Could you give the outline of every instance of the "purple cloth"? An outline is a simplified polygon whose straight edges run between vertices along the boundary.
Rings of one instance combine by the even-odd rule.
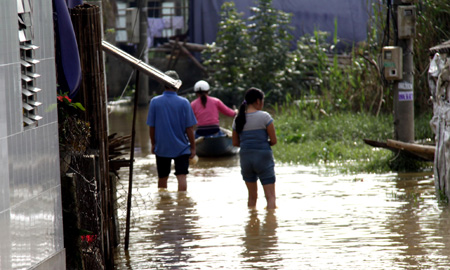
[[[55,42],[56,48],[55,53],[57,73],[57,81],[59,86],[59,90],[63,92],[63,93],[68,92],[70,98],[73,98],[76,94],[79,88],[81,81],[81,69],[80,60],[77,43],[68,8],[65,0],[53,0],[54,12],[54,24],[56,29],[55,38]],[[76,2],[75,0],[70,2]]]
[[[81,0],[66,0],[67,6],[70,10],[71,9],[78,5],[82,5],[83,3],[83,1]]]

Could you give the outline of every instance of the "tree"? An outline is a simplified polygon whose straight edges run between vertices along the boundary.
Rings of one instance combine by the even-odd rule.
[[[286,69],[288,62],[288,55],[289,51],[292,47],[293,36],[289,32],[292,27],[290,26],[291,18],[291,14],[273,8],[271,0],[260,0],[257,7],[250,8],[254,15],[249,18],[249,35],[256,52],[250,56],[250,61],[251,65],[248,71],[248,78],[252,86],[258,87],[267,93],[269,92],[268,98],[273,101],[282,99],[286,93],[282,83],[286,76]]]
[[[237,104],[242,99],[244,91],[252,86],[260,88],[267,94],[266,98],[275,101],[281,99],[286,92],[282,83],[285,79],[288,60],[288,53],[291,46],[292,36],[289,32],[291,18],[290,14],[272,8],[272,0],[260,0],[258,6],[251,9],[253,15],[248,19],[250,23],[248,26],[242,18],[242,14],[238,13],[233,2],[226,2],[222,7],[218,33],[216,40],[203,55],[207,60],[203,63],[212,71],[210,80],[219,97],[227,103]]]
[[[248,33],[248,29],[245,22],[242,18],[242,14],[237,12],[234,2],[225,2],[221,9],[221,17],[216,42],[210,45],[203,55],[207,59],[204,63],[210,70],[211,78],[209,78],[213,90],[216,91],[216,95],[228,104],[237,104],[241,101],[243,93],[249,86],[249,82],[247,76],[250,64],[248,57],[252,54],[254,49],[250,45],[250,41]]]

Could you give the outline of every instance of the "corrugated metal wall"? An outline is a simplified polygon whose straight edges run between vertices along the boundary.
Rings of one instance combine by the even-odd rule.
[[[42,118],[36,126],[24,127],[22,101],[22,70],[21,53],[19,43],[18,0],[8,0],[1,3],[0,14],[0,151],[1,158],[0,167],[0,269],[26,269],[37,267],[36,269],[65,269],[65,258],[63,238],[61,191],[59,169],[59,155],[56,102],[56,84],[53,33],[52,0],[22,0],[29,2],[31,7],[31,23],[32,43],[40,47],[34,51],[33,58],[40,61],[34,67],[34,72],[40,75],[35,81],[35,86],[42,90],[34,95],[36,100],[42,103],[37,109],[38,113]]]
[[[367,32],[368,20],[371,14],[371,4],[376,0],[279,0],[272,0],[273,7],[292,14],[292,26],[296,28],[293,34],[296,39],[301,36],[307,34],[313,34],[315,29],[319,30],[334,33],[335,25],[335,19],[337,20],[338,36],[341,41],[349,45],[366,40],[367,36]],[[199,43],[211,43],[215,40],[220,18],[220,10],[223,3],[231,1],[225,0],[190,0],[189,3],[191,12],[189,29],[190,42]],[[251,0],[232,0],[235,4],[238,11],[243,13],[245,18],[251,16],[250,7],[257,6],[257,1]]]

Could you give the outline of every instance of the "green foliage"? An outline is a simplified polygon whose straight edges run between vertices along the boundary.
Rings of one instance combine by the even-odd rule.
[[[368,138],[384,141],[392,136],[393,129],[391,116],[383,115],[379,117],[363,113],[358,114],[344,113],[326,116],[319,113],[312,118],[302,105],[291,106],[285,113],[276,114],[276,129],[279,143],[273,149],[275,157],[279,162],[309,164],[324,164],[330,167],[336,167],[346,171],[389,171],[388,162],[391,154],[389,150],[374,148],[364,143],[363,139]]]
[[[377,117],[371,114],[344,112],[328,115],[319,111],[317,103],[311,100],[296,103],[288,102],[276,109],[274,114],[278,143],[273,149],[275,158],[279,162],[301,164],[320,164],[346,172],[376,172],[399,171],[419,171],[430,168],[431,163],[414,160],[383,148],[376,148],[363,143],[366,138],[378,141],[385,141],[393,136],[392,114],[381,114]]]
[[[445,193],[446,192],[441,189],[438,189],[437,191],[438,195],[437,193],[437,199],[439,200],[440,204],[442,204],[444,206],[448,206],[449,200],[449,199]]]
[[[291,89],[289,93],[293,96],[299,97],[310,94],[321,94],[321,89],[325,79],[328,78],[329,73],[328,66],[328,59],[327,52],[331,51],[332,46],[326,42],[329,35],[329,33],[319,31],[315,31],[314,36],[311,36],[307,34],[299,38],[297,42],[297,48],[287,55],[289,60],[286,70],[286,75],[283,86],[287,89]]]
[[[248,28],[242,18],[243,15],[237,12],[234,2],[225,2],[221,9],[221,19],[219,25],[216,42],[208,46],[208,49],[202,54],[206,59],[204,63],[210,69],[212,76],[210,83],[217,97],[221,98],[225,103],[232,104],[237,104],[242,99],[243,93],[249,86],[248,75],[248,71],[250,67],[248,56],[253,54],[255,50],[250,44],[250,38],[248,34]]]
[[[334,50],[337,43],[337,20],[331,45],[327,41],[330,34],[317,31],[312,35],[306,35],[294,40],[290,32],[291,15],[272,8],[272,0],[258,0],[256,7],[251,8],[253,15],[246,21],[236,10],[233,2],[223,4],[217,40],[204,55],[205,63],[211,72],[210,80],[219,97],[224,98],[225,102],[236,104],[242,99],[242,92],[252,85],[258,87],[266,92],[266,103],[282,102],[287,93],[296,98],[311,96],[320,99],[322,108],[328,112],[336,110],[341,111],[368,112],[376,115],[391,111],[393,102],[392,85],[382,79],[378,59],[383,45],[395,45],[393,17],[389,26],[386,22],[386,3],[382,2],[373,2],[366,43],[353,44],[353,49],[345,55],[338,55]],[[450,6],[447,0],[427,0],[417,3],[417,14],[416,37],[414,41],[415,85],[415,111],[418,115],[429,112],[433,109],[429,104],[429,93],[427,81],[427,72],[429,61],[429,48],[450,39],[450,26],[447,22]]]
[[[281,98],[288,90],[283,88],[282,82],[285,76],[285,70],[289,58],[288,53],[293,35],[289,35],[291,15],[275,9],[271,5],[272,0],[260,0],[257,7],[252,8],[253,15],[249,19],[249,26],[242,18],[242,14],[238,13],[233,2],[224,3],[221,10],[221,17],[216,41],[202,54],[205,59],[204,64],[209,68],[211,76],[210,80],[216,95],[227,103],[237,104],[242,100],[243,92],[251,86],[258,87],[266,91],[266,98],[268,102]]]
[[[416,114],[428,113],[432,111],[432,107],[429,103],[430,94],[428,85],[427,76],[429,62],[429,48],[436,46],[450,39],[450,24],[447,22],[450,14],[450,2],[446,0],[423,0],[416,4],[417,8],[417,13],[416,36],[414,40],[414,58],[415,70],[414,74],[415,88],[415,110]]]
[[[61,93],[57,94],[57,100],[59,101],[58,106],[63,107],[70,107],[77,110],[85,111],[85,109],[83,105],[81,103],[77,102],[72,102],[72,101],[69,97],[67,92],[65,93]]]
[[[251,69],[248,73],[248,78],[251,85],[269,92],[266,97],[269,102],[281,99],[286,93],[282,83],[284,79],[289,50],[293,36],[288,32],[293,29],[289,26],[291,21],[291,15],[287,13],[277,10],[272,7],[272,0],[260,0],[257,7],[250,8],[253,14],[249,19],[249,33],[252,44],[256,49],[254,54],[250,55],[249,60]]]
[[[84,106],[78,102],[74,102],[68,97],[68,93],[60,93],[57,95],[58,121],[58,126],[60,149],[61,150],[67,153],[74,154],[82,154],[86,151],[89,144],[90,130],[90,124],[87,122],[80,119],[80,112],[84,112],[85,110]]]
[[[356,46],[349,56],[343,57],[337,55],[335,48],[339,41],[337,37],[337,21],[335,21],[335,29],[332,44],[327,43],[328,33],[317,31],[312,35],[304,35],[294,42],[290,30],[291,14],[274,9],[271,0],[259,0],[256,7],[251,8],[253,15],[247,21],[243,21],[242,14],[237,13],[234,3],[228,2],[222,6],[221,17],[217,39],[203,55],[205,59],[205,65],[209,68],[211,76],[210,81],[217,96],[229,104],[238,104],[242,98],[243,91],[252,86],[260,88],[266,93],[266,104],[272,104],[283,101],[288,94],[295,98],[312,97],[319,99],[323,110],[329,111],[338,110],[368,111],[378,114],[381,110],[381,105],[385,104],[385,98],[386,90],[380,82],[379,70],[376,61],[376,45],[370,45]],[[372,38],[368,38],[368,44],[375,42]],[[375,30],[369,34],[376,37]]]
[[[211,75],[210,81],[217,96],[229,104],[239,104],[242,99],[243,91],[252,86],[261,88],[266,94],[266,104],[275,110],[277,132],[280,143],[273,150],[278,161],[310,164],[315,163],[334,164],[354,171],[420,170],[429,165],[396,155],[389,150],[374,148],[363,143],[364,138],[381,141],[393,137],[392,111],[393,105],[392,85],[382,79],[379,57],[383,45],[393,45],[395,31],[386,22],[386,8],[384,2],[373,2],[366,43],[354,44],[348,54],[338,54],[335,49],[338,42],[336,20],[332,43],[328,43],[330,33],[315,31],[313,35],[304,35],[293,41],[289,26],[291,15],[274,9],[271,0],[257,0],[257,6],[252,8],[253,15],[246,22],[236,10],[234,3],[225,3],[222,7],[221,18],[216,43],[212,44],[203,56]],[[415,134],[417,140],[433,141],[434,136],[429,124],[431,107],[428,102],[429,92],[426,78],[429,61],[429,48],[450,38],[450,24],[446,23],[450,9],[450,4],[443,0],[424,0],[417,4],[417,36],[414,43],[415,83],[415,109],[416,113]]]
[[[418,116],[416,116],[415,121],[415,137],[419,140],[424,142],[425,143],[429,143],[434,142],[435,138],[435,135],[431,128],[430,121],[432,118],[432,114],[433,113],[429,112],[428,113],[424,113]]]

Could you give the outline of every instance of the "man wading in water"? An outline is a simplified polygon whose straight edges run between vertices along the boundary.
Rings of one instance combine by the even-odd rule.
[[[165,85],[165,90],[162,95],[156,96],[151,100],[148,113],[147,124],[149,127],[150,138],[152,146],[152,153],[156,155],[156,161],[158,176],[158,188],[167,188],[167,183],[171,168],[171,161],[174,160],[175,164],[175,173],[178,183],[178,191],[187,191],[187,177],[189,165],[189,159],[194,158],[196,154],[196,150],[194,134],[194,127],[197,122],[189,102],[186,98],[178,96],[176,90]],[[164,73],[176,80],[180,79],[175,71],[169,70]]]

